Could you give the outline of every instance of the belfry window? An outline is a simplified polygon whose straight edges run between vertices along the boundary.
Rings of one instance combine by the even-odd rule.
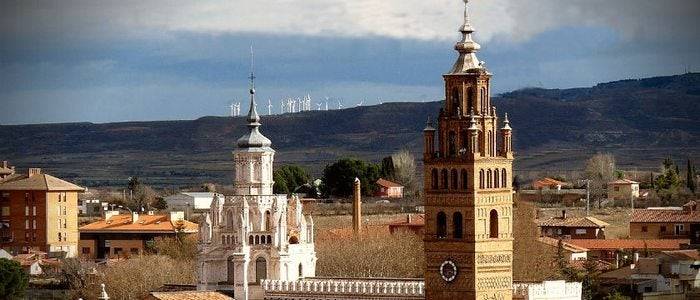
[[[470,113],[475,108],[474,105],[474,94],[472,86],[467,89],[467,103],[468,101],[467,109]]]
[[[431,174],[431,186],[433,190],[437,190],[438,188],[438,173],[437,169],[432,169]]]
[[[494,188],[499,188],[499,184],[500,182],[499,177],[500,173],[498,169],[494,170],[494,179],[493,177],[494,183]]]
[[[461,172],[461,189],[466,190],[468,189],[468,173],[466,169],[462,169]]]
[[[256,283],[261,283],[263,279],[267,279],[267,266],[265,258],[259,256],[256,260],[255,265],[256,275],[255,273]]]
[[[485,188],[484,179],[484,171],[482,168],[479,173],[479,187],[480,189],[484,189]]]
[[[492,238],[498,238],[499,228],[498,216],[498,212],[494,209],[490,211],[490,218],[489,227],[490,225],[489,232],[489,237]]]
[[[501,180],[502,178],[502,187],[506,188],[508,186],[507,183],[507,172],[505,168],[503,168],[502,171]]]
[[[453,215],[453,237],[457,239],[461,239],[463,236],[462,215],[460,212],[455,212]]]
[[[442,169],[441,174],[441,188],[443,189],[447,189],[448,187],[448,172],[446,169]]]
[[[459,188],[458,185],[458,172],[456,169],[452,169],[451,172],[451,189],[456,190]]]
[[[456,135],[454,131],[450,131],[449,133],[448,140],[449,144],[448,145],[448,150],[449,156],[455,156],[456,154]]]
[[[437,215],[437,231],[436,233],[438,238],[446,238],[447,236],[447,225],[446,214],[443,212],[439,212]]]
[[[452,91],[452,101],[451,108],[455,115],[457,115],[459,114],[460,98],[459,88],[455,87]]]
[[[486,173],[486,188],[492,188],[492,172],[489,168]]]

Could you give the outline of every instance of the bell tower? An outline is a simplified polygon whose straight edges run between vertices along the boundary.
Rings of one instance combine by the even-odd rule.
[[[424,132],[424,174],[426,229],[424,239],[427,266],[425,274],[426,299],[512,299],[512,169],[513,155],[511,142],[512,130],[506,115],[502,129],[497,127],[499,119],[490,97],[490,79],[492,75],[475,55],[481,46],[472,39],[473,28],[470,22],[467,8],[468,0],[464,0],[465,4],[463,25],[459,28],[462,38],[454,46],[459,55],[451,70],[443,76],[445,83],[445,102],[439,113],[436,127],[429,120]]]

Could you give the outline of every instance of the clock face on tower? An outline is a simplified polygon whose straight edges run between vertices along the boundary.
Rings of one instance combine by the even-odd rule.
[[[455,263],[450,260],[445,260],[441,265],[439,271],[441,276],[443,280],[447,282],[451,282],[456,278],[457,272],[457,267],[456,267]]]

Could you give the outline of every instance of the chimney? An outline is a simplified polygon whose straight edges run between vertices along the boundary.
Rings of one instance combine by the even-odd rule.
[[[635,264],[638,263],[639,257],[639,253],[637,252],[635,252],[633,256],[633,259]]]
[[[353,197],[353,231],[355,235],[360,235],[362,230],[361,225],[361,183],[359,178],[355,178],[354,182]]]
[[[29,168],[28,171],[28,175],[29,177],[39,174],[41,174],[41,168]]]
[[[169,217],[170,217],[170,221],[174,222],[178,221],[181,221],[185,219],[184,216],[184,212],[182,211],[171,211]]]
[[[566,210],[562,210],[562,218],[565,219],[566,219],[566,216],[567,218]]]
[[[133,224],[137,223],[137,222],[139,218],[138,212],[132,212],[132,223],[135,223]]]
[[[411,222],[411,214],[409,214],[411,213],[407,214],[407,223],[410,224]]]
[[[7,170],[8,166],[8,161],[4,160],[3,163],[3,168],[6,168]]]
[[[105,220],[109,220],[112,216],[119,215],[119,211],[115,210],[109,210],[105,211]]]

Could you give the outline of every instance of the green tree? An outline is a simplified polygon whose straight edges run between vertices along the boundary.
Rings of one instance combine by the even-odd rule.
[[[4,258],[0,258],[0,299],[16,299],[23,298],[28,284],[28,276],[24,271],[18,262]]]
[[[687,162],[686,187],[693,193],[697,192],[696,191],[695,172],[695,168],[690,159],[688,159]]]
[[[162,197],[156,197],[156,199],[151,203],[151,207],[155,208],[159,210],[165,210],[167,207],[167,201]]]
[[[284,194],[288,194],[293,193],[300,187],[310,182],[311,177],[305,169],[299,166],[293,165],[285,165],[275,170],[273,174],[273,179],[275,182],[273,189],[275,193]]]
[[[372,195],[376,188],[376,182],[380,176],[380,165],[356,159],[343,158],[331,165],[326,166],[323,171],[324,193],[328,195],[332,195],[344,197],[351,195],[353,191],[354,178],[359,178],[362,184],[362,194],[367,195]]]
[[[682,187],[682,181],[680,175],[679,175],[677,166],[671,158],[666,158],[662,164],[661,174],[655,178],[655,189],[658,196],[662,202],[661,205],[667,205],[676,204],[681,197]]]

